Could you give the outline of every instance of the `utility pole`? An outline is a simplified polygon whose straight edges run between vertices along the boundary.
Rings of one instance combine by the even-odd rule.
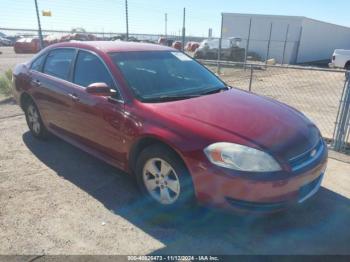
[[[184,51],[185,41],[185,33],[186,35],[185,26],[185,22],[186,12],[186,8],[184,8],[183,11],[183,21],[182,36],[182,51]]]
[[[165,38],[167,38],[167,24],[168,18],[167,17],[167,13],[165,13]]]
[[[40,43],[40,48],[41,50],[44,46],[42,31],[41,27],[40,18],[39,11],[38,7],[37,0],[34,0],[35,4],[36,11],[38,24],[38,31]]]
[[[128,0],[125,0],[125,4],[126,20],[126,41],[128,41],[129,37],[129,29],[128,14]]]

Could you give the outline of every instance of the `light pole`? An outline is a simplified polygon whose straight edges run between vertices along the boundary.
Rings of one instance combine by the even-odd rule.
[[[167,17],[167,13],[165,13],[165,38],[167,38],[167,24],[168,18]]]
[[[40,18],[38,6],[37,0],[34,0],[35,4],[36,11],[38,24],[38,31],[40,43],[40,48],[41,50],[44,46],[42,31],[41,27]]]
[[[185,39],[185,33],[186,35],[185,26],[185,20],[186,14],[186,10],[184,7],[183,12],[183,21],[182,36],[182,51],[184,51]]]
[[[125,0],[125,4],[126,20],[126,41],[128,41],[129,37],[129,29],[128,14],[128,0]]]

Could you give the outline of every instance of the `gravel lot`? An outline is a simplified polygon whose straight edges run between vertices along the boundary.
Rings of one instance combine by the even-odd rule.
[[[28,61],[33,55],[34,54],[15,54],[13,50],[13,47],[0,47],[0,57],[0,75],[2,75],[5,71],[9,69],[13,69],[15,65]]]
[[[251,217],[241,217],[216,211],[191,210],[179,214],[167,220],[152,214],[144,208],[133,179],[120,171],[92,157],[57,138],[53,138],[46,142],[38,141],[31,136],[26,126],[24,117],[18,107],[11,99],[0,101],[0,237],[1,241],[0,254],[189,254],[317,254],[350,254],[350,229],[348,225],[350,214],[350,162],[348,157],[343,157],[343,162],[331,158],[322,189],[315,197],[302,206],[277,215],[257,218]]]
[[[28,131],[23,114],[11,99],[0,99],[0,254],[23,254],[27,255],[52,254],[219,254],[350,254],[350,230],[349,226],[350,208],[350,158],[332,153],[325,179],[320,192],[301,207],[294,208],[283,213],[266,217],[241,217],[217,211],[206,211],[202,209],[185,211],[165,220],[163,216],[158,216],[145,209],[132,178],[120,171],[94,158],[57,138],[53,138],[45,142],[34,139]],[[4,52],[0,57],[0,64],[2,69],[26,59],[27,55],[4,62]]]

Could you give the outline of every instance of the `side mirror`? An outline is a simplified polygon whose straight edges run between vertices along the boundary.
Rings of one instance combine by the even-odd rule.
[[[89,85],[86,89],[86,92],[93,95],[100,96],[113,96],[116,92],[116,91],[112,89],[105,83],[101,83],[103,82],[99,83],[93,83]]]

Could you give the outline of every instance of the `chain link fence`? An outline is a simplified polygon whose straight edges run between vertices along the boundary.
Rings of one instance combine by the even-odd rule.
[[[276,66],[261,64],[250,64],[227,62],[220,62],[218,67],[218,62],[203,60],[201,62],[215,73],[220,72],[220,76],[228,85],[264,96],[272,98],[287,104],[297,109],[302,112],[314,122],[320,129],[323,136],[327,139],[331,140],[334,136],[334,130],[342,96],[346,79],[344,70],[335,70],[293,66]]]

